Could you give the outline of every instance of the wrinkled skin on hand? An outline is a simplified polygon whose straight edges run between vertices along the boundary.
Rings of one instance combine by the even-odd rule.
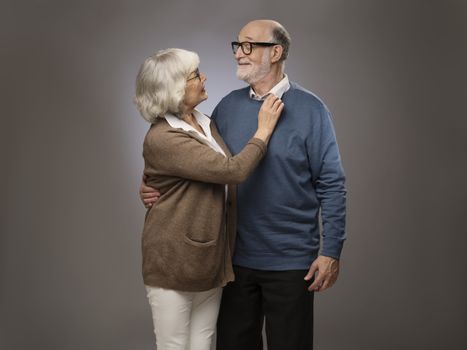
[[[321,292],[329,288],[336,282],[339,272],[339,260],[329,257],[320,255],[316,260],[314,260],[306,276],[305,275],[305,280],[309,281],[315,276],[313,283],[308,287],[309,291]]]

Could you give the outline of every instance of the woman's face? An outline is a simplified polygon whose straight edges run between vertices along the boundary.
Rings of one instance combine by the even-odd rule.
[[[199,72],[199,69],[197,69],[191,73],[188,78],[186,83],[184,100],[183,101],[185,106],[190,109],[194,108],[200,103],[208,98],[208,95],[205,89],[204,83],[207,79],[205,75]]]

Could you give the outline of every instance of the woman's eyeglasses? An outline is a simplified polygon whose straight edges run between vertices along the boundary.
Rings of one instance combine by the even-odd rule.
[[[192,73],[195,73],[195,76],[192,77],[187,79],[187,81],[194,80],[192,79],[196,79],[198,78],[201,82],[201,78],[200,74],[199,69],[197,69]]]

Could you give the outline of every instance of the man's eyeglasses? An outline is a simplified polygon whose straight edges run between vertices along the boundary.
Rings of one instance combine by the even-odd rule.
[[[197,69],[192,73],[195,73],[195,76],[192,77],[187,79],[186,81],[189,81],[195,79],[199,79],[201,82],[201,78],[200,74],[199,69]]]
[[[239,47],[241,47],[242,51],[245,55],[250,55],[254,46],[259,46],[268,47],[276,45],[280,45],[276,43],[266,42],[238,42],[234,41],[236,42],[231,42],[231,46],[233,52],[235,55]]]

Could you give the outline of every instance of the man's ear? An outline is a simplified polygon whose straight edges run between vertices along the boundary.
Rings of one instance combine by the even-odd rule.
[[[271,54],[271,62],[274,63],[279,61],[282,56],[283,51],[283,47],[280,45],[276,45],[272,47]]]

